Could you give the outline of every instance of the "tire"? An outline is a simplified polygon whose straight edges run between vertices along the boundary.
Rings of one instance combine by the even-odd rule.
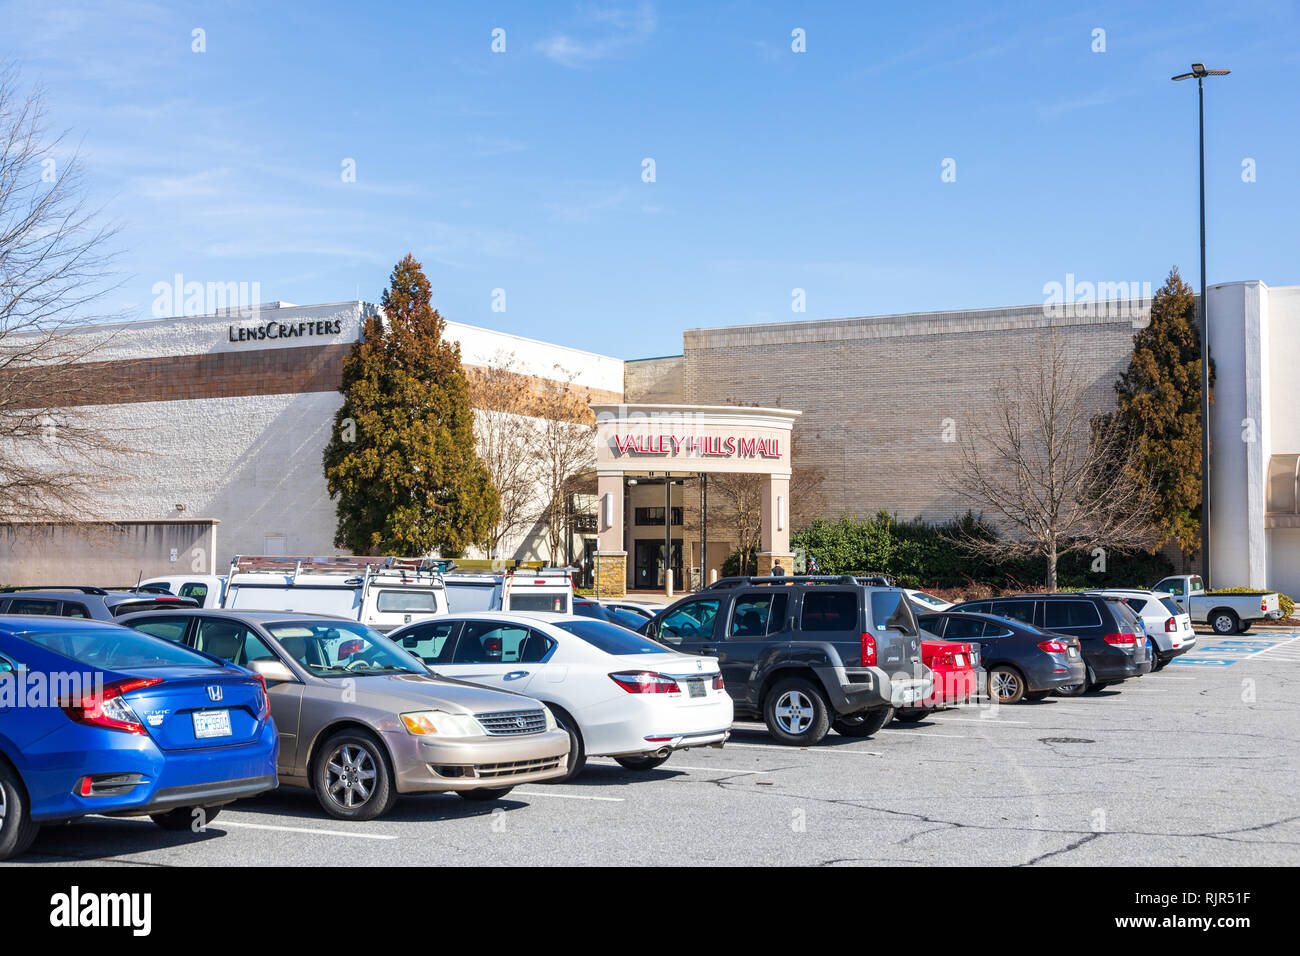
[[[884,707],[868,710],[857,714],[840,717],[831,724],[838,733],[843,736],[857,738],[870,737],[886,725],[896,715],[893,707]]]
[[[1251,627],[1253,622],[1249,621],[1241,621],[1238,626],[1238,633],[1245,633],[1249,631]]]
[[[566,773],[561,777],[546,782],[555,783],[564,783],[578,776],[584,770],[587,758],[582,735],[574,719],[564,709],[549,705],[559,726],[569,734],[570,744]]]
[[[187,831],[200,832],[194,828],[196,823],[200,823],[200,829],[213,821],[220,812],[220,808],[182,807],[170,811],[150,815],[150,819],[157,825],[165,830],[180,832]],[[196,812],[202,812],[203,816],[197,817]]]
[[[1230,609],[1218,609],[1211,614],[1209,621],[1211,628],[1216,634],[1225,635],[1237,633],[1240,625],[1240,621],[1236,613]]]
[[[931,708],[906,708],[896,709],[892,719],[905,723],[911,723],[919,721],[928,716],[932,712]],[[836,721],[836,729],[839,730],[839,725],[842,721]]]
[[[616,757],[616,761],[626,769],[642,771],[649,770],[659,767],[668,760],[669,756],[660,757],[651,755],[644,756]]]
[[[1018,703],[1023,697],[1026,689],[1024,679],[1016,669],[1004,665],[1000,665],[995,667],[988,672],[987,683],[988,694],[991,699],[996,699],[998,703],[1008,705]]]
[[[0,758],[0,860],[6,860],[24,853],[28,849],[41,827],[31,819],[29,798],[25,787],[19,775],[4,760]]]
[[[1085,691],[1087,686],[1083,683],[1070,685],[1059,687],[1054,691],[1058,696],[1065,697],[1076,697],[1081,696]]]
[[[780,743],[798,746],[812,746],[823,740],[830,728],[829,708],[819,687],[802,678],[788,678],[776,682],[769,690],[764,700],[763,711],[764,720],[771,736]]]
[[[1023,698],[1026,700],[1035,702],[1045,700],[1051,693],[1051,691],[1026,691]]]
[[[503,798],[515,788],[513,786],[497,788],[485,788],[456,791],[459,796],[468,801],[477,802],[498,800]]]
[[[346,730],[335,734],[322,745],[312,770],[312,787],[322,808],[331,816],[342,820],[362,821],[377,818],[390,810],[398,798],[387,753],[377,739],[364,731]]]

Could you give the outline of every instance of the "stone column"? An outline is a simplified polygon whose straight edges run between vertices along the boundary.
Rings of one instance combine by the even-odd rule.
[[[790,550],[789,537],[789,496],[790,474],[773,474],[766,477],[763,483],[761,510],[761,539],[760,550],[757,556],[757,572],[759,576],[771,575],[776,567],[781,567],[786,574],[793,574],[793,555]]]
[[[596,598],[620,598],[626,595],[627,557],[624,541],[624,480],[621,472],[598,472],[598,547],[595,558]]]

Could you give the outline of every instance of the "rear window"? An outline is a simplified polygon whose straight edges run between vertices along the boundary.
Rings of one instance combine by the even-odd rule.
[[[107,626],[81,628],[65,631],[31,631],[17,634],[24,640],[84,665],[105,670],[123,670],[137,668],[172,666],[219,667],[213,661],[183,646],[130,629]]]
[[[1176,616],[1182,613],[1181,609],[1178,606],[1171,598],[1162,598],[1160,601],[1161,606],[1165,608],[1170,614]]]
[[[554,626],[572,634],[600,650],[612,655],[627,655],[669,653],[670,649],[617,625],[597,620],[555,622]]]
[[[376,607],[379,612],[437,612],[436,594],[429,590],[414,591],[385,589],[378,592]]]
[[[908,635],[916,635],[916,625],[909,605],[901,591],[877,591],[870,594],[872,618],[876,630],[894,629]]]
[[[804,593],[800,626],[803,631],[855,631],[858,626],[858,605],[856,592],[838,591],[825,592],[810,590]]]
[[[926,592],[917,591],[910,594],[910,598],[914,601],[934,607],[942,607],[949,603],[942,599]]]
[[[533,611],[563,613],[569,613],[567,593],[529,593],[525,591],[519,592],[511,592],[509,599],[510,605],[509,610],[518,611]]]
[[[454,612],[462,612],[494,609],[499,600],[499,587],[495,582],[488,581],[480,583],[446,583],[445,588],[449,609]]]
[[[126,602],[115,605],[111,609],[115,617],[138,611],[159,610],[174,610],[178,608],[188,608],[193,606],[189,601],[182,602],[174,600],[166,601],[157,601],[148,600]]]

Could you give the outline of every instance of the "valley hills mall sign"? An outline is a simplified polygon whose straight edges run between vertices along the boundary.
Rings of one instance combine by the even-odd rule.
[[[625,405],[592,405],[597,421],[597,472],[731,472],[788,475],[790,471],[790,433],[799,412],[782,409],[723,406]]]

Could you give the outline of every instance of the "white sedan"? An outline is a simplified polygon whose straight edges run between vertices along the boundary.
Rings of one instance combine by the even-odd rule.
[[[412,624],[389,633],[388,637],[419,658],[436,674],[498,689],[517,692],[545,702],[571,737],[568,779],[581,772],[588,756],[610,756],[627,768],[642,770],[660,766],[674,750],[703,746],[720,746],[729,738],[734,706],[724,687],[717,659],[680,653],[614,624],[578,615],[483,611],[449,615]]]

